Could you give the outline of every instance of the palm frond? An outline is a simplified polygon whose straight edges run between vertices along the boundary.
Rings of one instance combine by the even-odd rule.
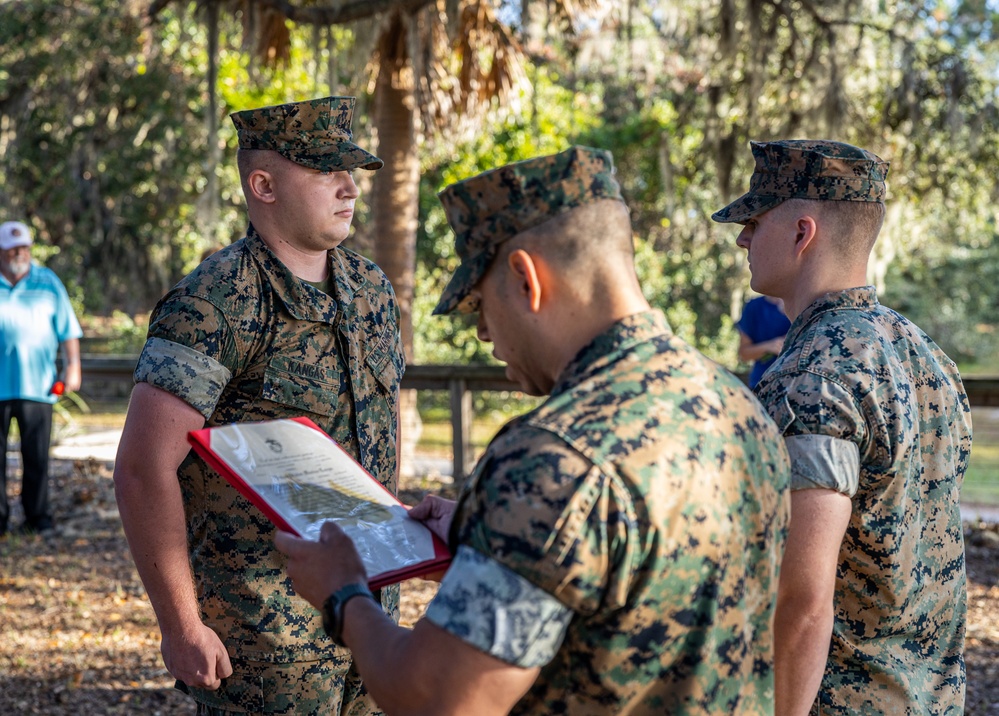
[[[494,3],[483,0],[438,0],[436,7],[428,8],[416,18],[412,56],[416,85],[415,89],[425,128],[432,132],[462,133],[476,124],[476,120],[491,108],[515,98],[519,92],[529,91],[524,64],[524,55],[510,28],[498,20]]]
[[[525,70],[526,56],[512,28],[498,20],[499,0],[381,0],[369,3],[370,13],[364,14],[361,0],[300,0],[294,3],[286,0],[198,0],[199,7],[216,4],[242,19],[242,49],[269,68],[289,61],[291,45],[290,22],[328,26],[331,18],[348,16],[350,21],[334,23],[350,29],[354,39],[349,48],[329,48],[340,67],[354,67],[358,85],[371,91],[377,75],[377,59],[385,53],[408,66],[404,76],[412,79],[416,102],[426,132],[455,132],[464,126],[471,127],[490,109],[513,102],[531,91]],[[565,35],[575,33],[577,16],[602,5],[605,0],[546,0],[550,23],[557,23]],[[152,0],[149,5],[151,15],[157,13],[172,0]]]

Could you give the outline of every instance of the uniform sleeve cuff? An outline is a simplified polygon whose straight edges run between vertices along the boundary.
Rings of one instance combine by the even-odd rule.
[[[574,613],[555,598],[509,568],[467,546],[461,545],[426,613],[428,620],[469,644],[507,663],[524,668],[534,668],[548,663],[559,649]]]
[[[143,382],[176,396],[200,412],[207,420],[212,414],[224,387],[228,384],[232,374],[225,366],[211,358],[187,346],[158,337],[147,339],[134,373],[135,383]]]
[[[791,461],[791,490],[814,489],[830,489],[844,494],[852,498],[857,492],[859,485],[859,449],[855,443],[830,436],[809,434],[785,437],[785,441]]]

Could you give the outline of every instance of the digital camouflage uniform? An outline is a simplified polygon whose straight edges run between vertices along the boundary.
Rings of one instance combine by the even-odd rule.
[[[971,447],[970,407],[955,365],[924,333],[903,317],[878,302],[873,286],[826,294],[798,316],[786,338],[782,354],[757,387],[757,393],[786,436],[823,435],[853,442],[859,450],[860,471],[851,518],[840,552],[835,593],[835,619],[829,659],[818,697],[821,714],[963,714],[965,675],[963,654],[966,610],[965,559],[958,497]],[[839,488],[804,462],[793,462],[792,489]]]
[[[775,426],[744,384],[672,334],[661,311],[648,311],[621,320],[585,346],[562,372],[547,402],[509,424],[495,437],[464,488],[452,522],[451,545],[456,557],[426,615],[429,620],[481,650],[520,667],[541,667],[538,679],[512,712],[519,714],[764,714],[773,712],[773,644],[771,622],[776,596],[777,574],[789,517],[789,463]],[[459,305],[486,267],[476,264],[477,253],[551,217],[589,200],[619,198],[609,153],[575,147],[566,153],[513,165],[458,184],[460,190],[443,196],[467,272],[455,276],[437,309],[445,312]],[[486,207],[499,231],[469,234],[477,205]]]
[[[966,607],[966,575],[958,496],[971,449],[970,407],[955,364],[915,325],[878,302],[874,287],[860,287],[823,295],[795,318],[781,353],[755,390],[789,442],[792,461],[792,489],[827,488],[852,497],[852,514],[840,551],[835,590],[835,618],[829,657],[813,714],[962,714],[966,679],[963,659]],[[761,178],[752,185],[768,187],[784,197],[853,201],[881,201],[888,165],[865,151],[837,143],[792,141],[752,146]],[[770,198],[745,196],[714,216],[720,220],[743,221],[771,207]],[[845,445],[853,454],[853,479],[844,481],[834,464]]]
[[[148,338],[134,378],[179,397],[204,415],[207,426],[298,416],[309,416],[393,493],[397,487],[396,439],[399,385],[404,368],[396,300],[388,280],[374,264],[342,247],[329,251],[331,296],[296,278],[278,259],[251,225],[246,237],[209,257],[160,301],[151,318]],[[201,705],[227,712],[318,714],[338,713],[342,691],[345,714],[374,713],[350,664],[349,650],[335,647],[325,635],[318,612],[295,595],[285,570],[285,558],[273,547],[274,525],[192,451],[178,471],[186,513],[193,575],[204,622],[220,636],[233,661],[234,672],[217,691],[187,689]],[[256,111],[279,117],[308,115],[315,102]],[[398,589],[383,589],[382,602],[387,612],[397,616]],[[327,152],[320,159],[335,170],[334,158]],[[359,693],[364,699],[346,707]],[[330,98],[336,107],[345,98]]]

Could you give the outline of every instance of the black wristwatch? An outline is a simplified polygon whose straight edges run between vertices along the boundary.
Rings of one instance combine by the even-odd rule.
[[[329,596],[323,603],[321,611],[324,631],[334,643],[341,647],[346,646],[341,639],[343,628],[343,619],[344,607],[349,600],[358,596],[364,596],[376,601],[374,596],[364,583],[352,583],[341,588]]]

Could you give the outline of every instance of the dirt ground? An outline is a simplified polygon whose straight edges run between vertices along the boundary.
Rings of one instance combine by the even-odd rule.
[[[77,716],[142,713],[151,716],[193,715],[192,701],[172,688],[173,682],[161,663],[157,624],[127,549],[116,510],[108,465],[94,461],[57,461],[53,467],[53,493],[58,519],[57,533],[47,537],[10,535],[0,543],[0,715],[35,714]],[[999,715],[999,526],[980,524],[967,526],[969,589],[969,618],[967,648],[968,684],[967,715]],[[403,585],[403,623],[412,625],[436,590],[434,584],[415,579]],[[427,480],[403,485],[404,501],[414,503],[427,490],[447,492],[447,486]],[[8,493],[15,498],[20,479],[11,479]]]

